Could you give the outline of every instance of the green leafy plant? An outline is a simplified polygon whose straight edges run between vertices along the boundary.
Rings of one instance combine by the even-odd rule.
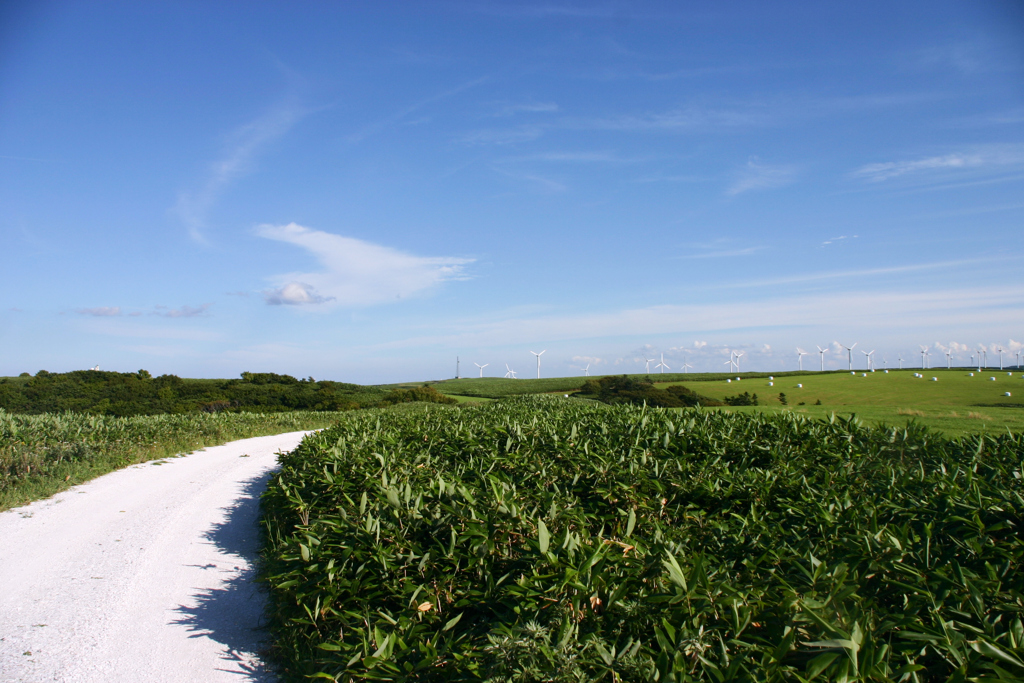
[[[263,499],[265,540],[262,576],[270,591],[276,657],[287,680],[490,681],[1009,681],[1024,678],[1022,537],[1024,438],[1013,434],[942,439],[921,428],[866,428],[854,418],[808,421],[797,416],[666,410],[549,398],[515,398],[466,411],[431,405],[413,413],[378,410],[344,414],[337,426],[309,437],[286,457]]]

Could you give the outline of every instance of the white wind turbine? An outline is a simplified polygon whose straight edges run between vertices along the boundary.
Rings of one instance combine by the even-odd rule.
[[[827,352],[827,349],[823,349],[819,346],[817,346],[819,352],[820,358],[820,363],[821,361],[820,368],[823,373],[824,369],[823,354]]]
[[[926,359],[928,352],[927,347],[921,346],[922,364],[922,369],[926,369]]]
[[[687,372],[687,368],[691,368],[691,369],[695,366],[692,366],[684,362],[682,366],[683,370],[683,373],[686,374]]]
[[[872,355],[876,350],[872,350],[871,352],[862,352],[866,357],[867,370],[873,371],[872,359]]]
[[[510,368],[506,362],[506,366],[507,372],[504,378],[510,378],[515,379],[516,375],[515,371]]]
[[[1016,362],[1016,366],[1019,370],[1020,364],[1020,351],[1016,351],[1015,353]]]
[[[983,348],[981,351],[981,355],[982,353],[984,367],[987,369],[987,349]]]
[[[999,356],[999,368],[1002,372],[1003,368],[1003,364],[1002,355],[1004,349],[1000,346],[1001,347],[997,347]]]
[[[898,359],[899,361],[899,369],[902,370],[902,363],[904,360],[900,354]]]
[[[530,351],[532,354],[536,356],[537,360],[537,378],[540,379],[540,367],[541,363],[540,358],[541,355],[547,351],[545,350],[538,353]]]
[[[740,372],[739,361],[739,359],[743,354],[744,356],[743,352],[734,352],[735,354],[735,363],[736,373]]]
[[[856,347],[858,343],[856,341],[853,345],[848,347],[841,344],[839,345],[848,350],[848,358],[849,370],[852,371],[852,350]]]
[[[947,358],[947,369],[951,369],[951,367],[952,351],[948,349],[944,352]]]
[[[808,355],[808,351],[807,353],[798,347],[797,349],[798,361],[798,366],[800,371],[802,371],[802,355]]]
[[[650,362],[654,359],[647,359],[645,355],[642,354],[642,357],[645,361],[645,373],[649,375],[650,366]]]
[[[660,357],[660,362],[656,365],[656,369],[661,367],[661,374],[664,374],[664,369],[672,369],[664,363],[663,352]]]
[[[479,377],[482,378],[483,376],[483,369],[489,365],[489,362],[488,364],[480,365],[474,362],[474,366],[475,365],[479,368],[480,372]]]
[[[590,364],[589,364],[584,368],[585,373],[586,374],[584,375],[589,377],[589,370]]]

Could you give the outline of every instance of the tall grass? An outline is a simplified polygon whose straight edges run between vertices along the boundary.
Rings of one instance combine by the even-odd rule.
[[[266,414],[250,413],[188,414],[145,416],[124,418],[67,413],[34,415],[11,414],[0,409],[0,510],[27,503],[127,465],[186,452],[240,438],[325,427],[336,421],[336,413],[300,412]]]

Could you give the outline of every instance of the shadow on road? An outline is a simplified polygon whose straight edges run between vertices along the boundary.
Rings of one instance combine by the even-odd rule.
[[[228,557],[218,565],[198,565],[200,569],[225,575],[220,588],[198,590],[193,596],[194,606],[181,605],[175,611],[182,616],[170,623],[187,627],[191,638],[206,637],[225,646],[226,651],[221,657],[225,669],[239,674],[238,681],[271,683],[278,679],[262,660],[261,653],[267,646],[269,637],[263,627],[266,596],[261,586],[255,582],[258,550],[259,497],[265,490],[273,470],[263,475],[241,483],[239,494],[233,505],[225,509],[227,515],[224,521],[214,526],[203,536]]]

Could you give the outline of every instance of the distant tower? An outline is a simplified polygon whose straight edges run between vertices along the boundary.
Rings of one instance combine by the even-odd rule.
[[[456,379],[460,379],[460,361],[458,355],[457,357],[457,364]]]

